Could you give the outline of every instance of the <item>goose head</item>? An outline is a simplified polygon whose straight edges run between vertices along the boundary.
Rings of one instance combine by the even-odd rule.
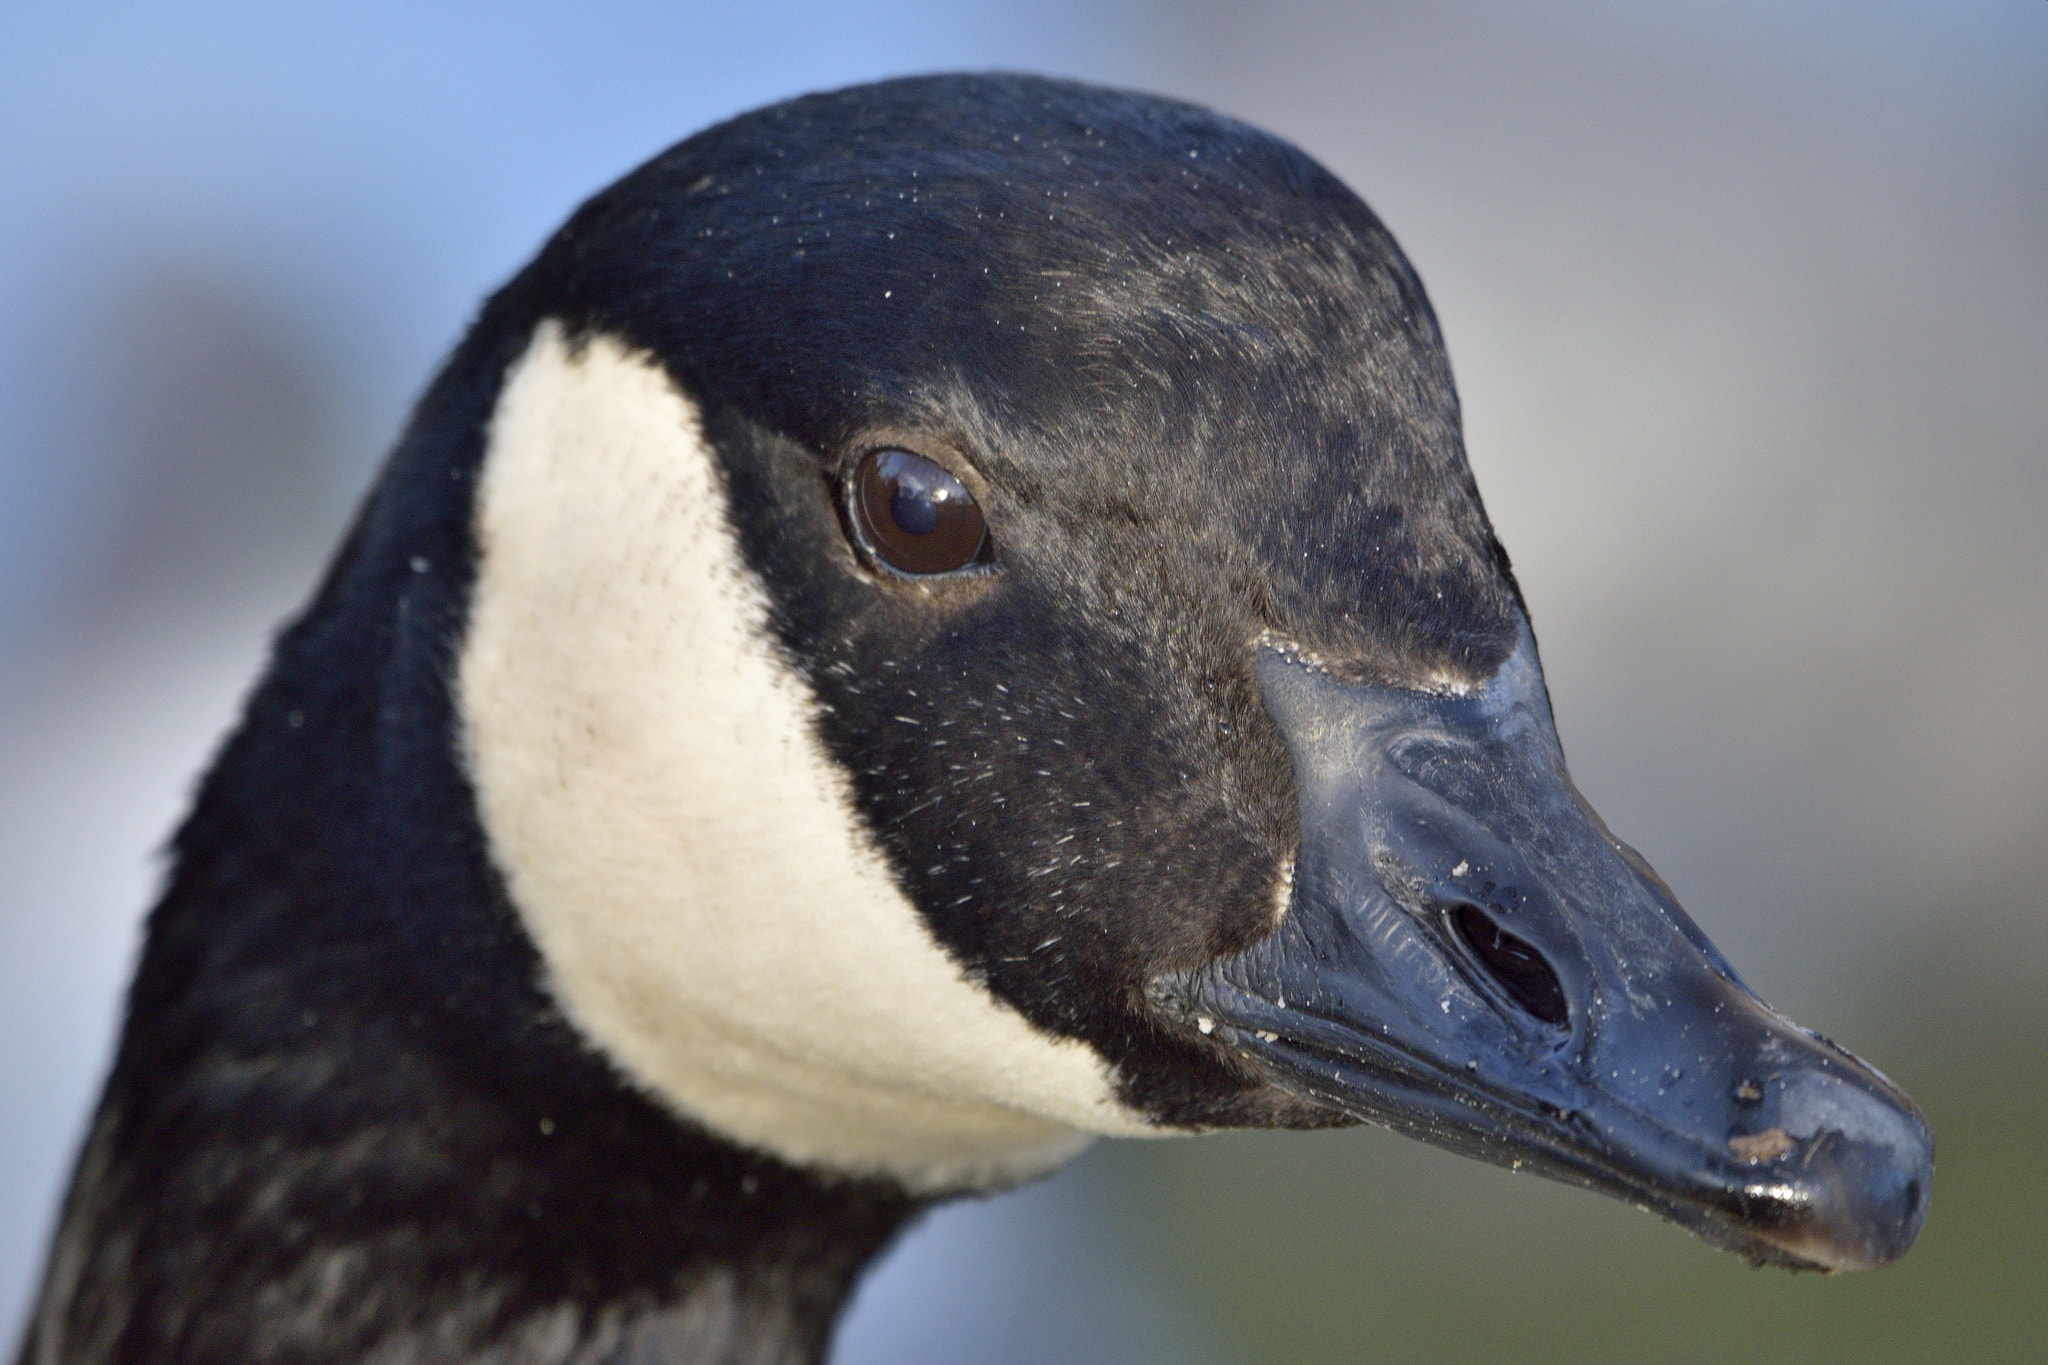
[[[1834,1269],[1880,1265],[1910,1245],[1927,1210],[1932,1139],[1913,1103],[1874,1069],[1766,1007],[1570,782],[1526,607],[1472,482],[1444,343],[1419,280],[1372,212],[1321,167],[1283,142],[1190,106],[1025,78],[896,81],[779,106],[697,136],[590,201],[487,312],[481,331],[520,339],[493,400],[472,515],[474,571],[451,668],[461,755],[494,866],[563,1016],[629,1080],[685,1121],[800,1167],[893,1180],[919,1195],[998,1186],[1050,1169],[1090,1137],[1369,1122],[1631,1200],[1751,1259]]]
[[[1470,476],[1444,343],[1419,280],[1369,209],[1306,155],[1248,127],[1168,101],[1014,76],[895,81],[776,105],[693,137],[595,197],[493,298],[428,391],[311,604],[289,628],[185,822],[137,971],[121,1046],[73,1183],[24,1359],[818,1357],[859,1268],[926,1202],[1042,1175],[1094,1138],[1369,1122],[1630,1200],[1754,1260],[1832,1270],[1878,1265],[1904,1252],[1926,1216],[1933,1142],[1913,1102],[1871,1068],[1764,1006],[1570,782],[1528,613]]]

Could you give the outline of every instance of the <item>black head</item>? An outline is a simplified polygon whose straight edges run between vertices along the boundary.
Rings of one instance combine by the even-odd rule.
[[[1042,1026],[1085,1039],[1116,1061],[1175,1047],[1142,1005],[1147,981],[1246,947],[1269,933],[1299,833],[1291,765],[1253,675],[1254,642],[1271,633],[1340,662],[1348,675],[1415,687],[1480,681],[1498,668],[1520,638],[1519,598],[1465,465],[1449,368],[1422,286],[1371,211],[1324,170],[1288,144],[1193,107],[1037,79],[918,79],[799,100],[694,137],[585,206],[516,288],[575,334],[608,334],[652,353],[699,406],[728,480],[734,528],[773,605],[773,629],[819,696],[821,736],[853,775],[862,812],[934,931],[970,972]],[[988,522],[986,555],[959,573],[906,580],[862,547],[850,488],[869,452],[901,447],[942,465],[972,491]],[[1216,1122],[1263,1097],[1222,1081],[1203,1047],[1181,1058],[1200,1078],[1126,1066],[1134,1099],[1174,1123]]]
[[[1421,286],[1378,220],[1329,174],[1288,144],[1190,106],[1038,79],[952,76],[867,86],[762,110],[690,139],[593,199],[496,299],[429,399],[328,591],[400,608],[389,638],[426,642],[404,683],[446,707],[493,862],[562,1010],[610,1061],[689,1120],[797,1163],[888,1175],[928,1190],[1014,1178],[1073,1150],[1072,1134],[1375,1121],[1622,1195],[1754,1256],[1836,1267],[1896,1256],[1923,1220],[1932,1144],[1912,1103],[1864,1065],[1765,1009],[1569,784],[1520,595],[1472,483],[1443,345]],[[458,897],[405,921],[448,1000],[494,1002],[504,954],[450,954]],[[404,878],[441,864],[401,820]],[[406,565],[457,565],[433,591]],[[456,411],[474,412],[464,441],[439,439]]]

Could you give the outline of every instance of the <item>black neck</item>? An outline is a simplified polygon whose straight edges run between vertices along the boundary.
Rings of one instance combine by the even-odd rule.
[[[819,1361],[858,1272],[917,1209],[901,1189],[877,1181],[830,1181],[721,1142],[675,1121],[625,1089],[582,1095],[561,1085],[505,1094],[487,1067],[473,1074],[418,1021],[393,1020],[330,998],[309,1005],[284,975],[246,974],[238,992],[196,991],[167,1027],[131,1028],[72,1190],[26,1361],[473,1360]]]
[[[27,1360],[142,1361],[429,1359],[817,1360],[857,1273],[918,1208],[891,1182],[828,1179],[737,1148],[674,1118],[625,1082],[575,1034],[540,986],[540,966],[491,866],[462,764],[449,690],[473,566],[470,502],[490,407],[527,330],[508,290],[433,387],[306,615],[280,637],[273,663],[176,839],[173,880],[151,919],[119,1055],[68,1202],[32,1344],[63,1349]]]

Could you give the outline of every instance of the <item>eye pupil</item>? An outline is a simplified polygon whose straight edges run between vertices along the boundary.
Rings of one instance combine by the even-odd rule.
[[[937,526],[939,515],[939,502],[926,491],[899,485],[891,501],[891,518],[898,528],[909,534],[920,536],[931,534]]]
[[[981,510],[966,486],[939,464],[907,450],[891,448],[865,454],[857,468],[851,506],[862,540],[877,559],[898,572],[919,576],[952,573],[985,558],[985,524]]]

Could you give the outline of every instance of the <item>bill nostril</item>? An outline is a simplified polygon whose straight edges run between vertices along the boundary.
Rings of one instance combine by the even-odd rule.
[[[1569,1012],[1562,985],[1556,973],[1535,946],[1506,931],[1475,906],[1460,903],[1448,915],[1454,931],[1483,968],[1520,1007],[1547,1024],[1562,1026],[1568,1024]]]

